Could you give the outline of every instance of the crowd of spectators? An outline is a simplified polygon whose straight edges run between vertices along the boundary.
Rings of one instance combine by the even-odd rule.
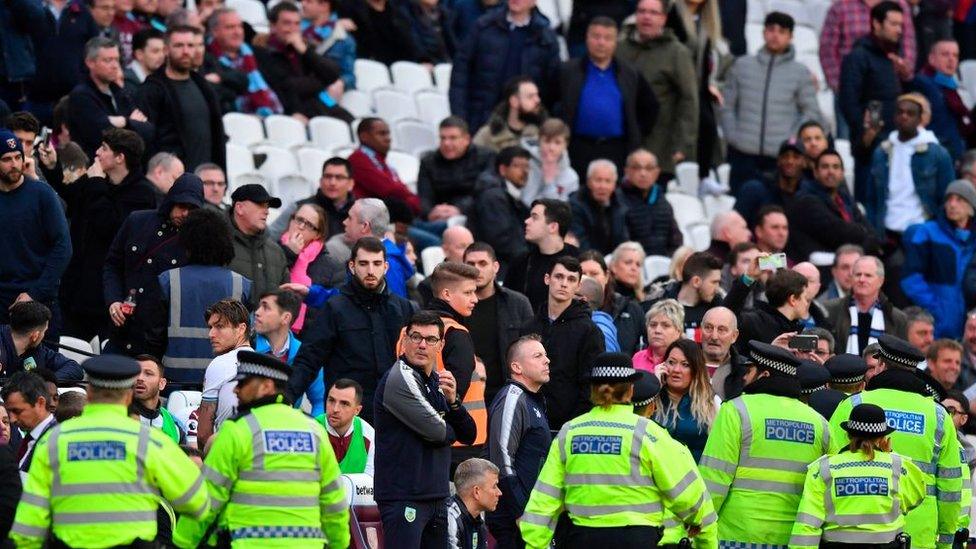
[[[632,355],[635,368],[661,376],[655,418],[699,458],[718,405],[742,392],[741,355],[752,340],[784,346],[798,333],[817,336],[817,348],[796,353],[821,365],[837,354],[871,358],[880,334],[903,337],[925,354],[931,375],[965,407],[976,398],[976,113],[959,63],[976,57],[976,5],[969,1],[837,0],[826,6],[811,52],[811,22],[777,10],[755,15],[741,0],[575,0],[572,14],[555,21],[532,0],[313,0],[269,2],[264,27],[230,1],[12,0],[0,3],[0,322],[0,377],[46,370],[61,389],[82,380],[76,348],[58,347],[61,335],[95,343],[91,351],[126,354],[154,364],[164,391],[201,391],[201,403],[180,425],[200,449],[237,406],[232,383],[237,351],[257,348],[294,366],[287,394],[318,416],[340,399],[356,411],[329,423],[340,446],[354,415],[389,450],[373,418],[389,423],[380,380],[407,348],[416,357],[432,335],[412,337],[403,328],[419,309],[445,317],[438,366],[449,371],[465,404],[480,382],[484,409],[507,394],[506,382],[540,395],[552,431],[588,408],[587,367],[604,350]],[[413,178],[396,168],[395,120],[355,114],[343,98],[357,90],[357,60],[413,63],[434,74],[436,64],[452,64],[434,149],[417,153]],[[353,132],[350,151],[328,150],[307,195],[295,196],[268,176],[247,179],[227,151],[229,114],[291,117],[306,131],[312,121],[328,116]],[[540,346],[549,372],[543,382],[527,363]],[[391,457],[376,453],[375,468],[390,479]],[[504,486],[513,469],[491,450]],[[761,38],[744,36],[748,21],[761,21]],[[266,157],[258,146],[249,152],[259,167]]]

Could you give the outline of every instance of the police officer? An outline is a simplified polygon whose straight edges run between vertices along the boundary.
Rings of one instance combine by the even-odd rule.
[[[847,394],[853,394],[863,391],[865,383],[865,376],[868,368],[865,360],[861,356],[850,354],[839,354],[828,359],[824,364],[830,375],[829,387]]]
[[[596,546],[630,549],[655,548],[660,540],[665,510],[672,512],[696,535],[696,546],[715,547],[715,516],[704,485],[689,451],[669,435],[667,431],[652,421],[634,414],[632,405],[633,383],[639,375],[633,368],[629,356],[619,353],[601,353],[594,361],[590,376],[592,411],[566,422],[552,445],[521,519],[520,528],[527,548],[538,549],[549,547],[559,515],[565,510],[570,522],[561,547],[591,549]]]
[[[797,375],[798,360],[787,350],[753,340],[749,342],[749,362],[746,366],[743,395],[722,404],[714,422],[699,465],[718,515],[718,542],[727,547],[784,546],[788,543],[800,498],[807,464],[833,450],[827,421],[799,399],[801,387]]]
[[[238,416],[223,423],[205,460],[203,468],[214,507],[202,521],[181,516],[173,537],[179,547],[196,547],[202,540],[210,524],[219,518],[219,528],[228,534],[234,548],[299,547],[321,547],[326,542],[330,548],[346,548],[349,543],[349,510],[339,478],[340,472],[325,429],[313,419],[290,406],[283,395],[290,371],[290,366],[272,357],[249,351],[239,351],[235,391],[240,402]]]
[[[840,423],[850,440],[846,450],[836,455],[823,457],[810,464],[789,547],[803,548],[860,547],[900,547],[903,540],[899,539],[905,526],[905,515],[925,500],[925,477],[910,459],[891,452],[891,440],[888,436],[895,430],[886,423],[884,410],[873,404],[858,404],[851,412],[850,420]]]
[[[639,370],[640,377],[635,380],[634,385],[634,393],[632,399],[632,403],[634,407],[634,412],[638,415],[645,418],[653,418],[655,410],[654,401],[656,396],[660,393],[661,387],[660,380],[653,374],[644,370]]]
[[[813,393],[826,389],[830,375],[823,365],[808,359],[799,359],[797,372],[801,388],[800,395],[800,400],[805,403],[809,403],[809,399]]]
[[[948,547],[952,544],[959,520],[962,480],[959,443],[950,416],[942,406],[933,400],[925,382],[915,371],[924,357],[907,342],[891,336],[884,335],[879,338],[879,347],[880,371],[868,383],[864,392],[852,395],[838,406],[830,421],[833,435],[845,446],[848,438],[840,423],[850,416],[851,409],[862,402],[876,404],[885,410],[888,425],[895,429],[891,436],[892,450],[912,460],[922,471],[926,481],[927,488],[925,501],[908,515],[905,531],[911,536],[912,546],[925,549],[936,547]]]
[[[82,365],[88,376],[88,403],[81,415],[56,426],[38,441],[32,464],[17,510],[10,536],[18,547],[41,548],[51,533],[52,538],[47,547],[99,548],[104,547],[154,547],[157,534],[157,512],[160,496],[168,500],[177,511],[199,519],[210,511],[209,498],[200,471],[175,443],[163,433],[128,417],[127,408],[132,399],[132,387],[140,371],[138,363],[131,358],[113,355],[101,355],[86,360]]]

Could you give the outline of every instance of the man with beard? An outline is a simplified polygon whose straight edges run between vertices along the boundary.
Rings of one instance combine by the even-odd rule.
[[[51,187],[24,175],[24,151],[20,141],[12,132],[0,128],[0,219],[4,219],[4,228],[0,236],[0,324],[9,322],[9,307],[15,302],[34,300],[46,304],[54,313],[54,322],[50,329],[50,336],[56,339],[60,328],[60,316],[56,301],[61,277],[71,257],[71,245],[66,218],[58,197]]]
[[[142,424],[160,429],[177,444],[182,444],[185,440],[185,427],[176,420],[166,408],[161,405],[160,392],[166,388],[167,382],[161,362],[151,355],[141,355],[136,358],[141,370],[135,381],[133,399],[129,412],[134,418],[139,420]]]
[[[414,307],[408,300],[392,293],[386,283],[385,277],[388,269],[387,252],[383,242],[374,237],[362,237],[354,244],[348,268],[352,275],[351,280],[341,287],[338,294],[325,302],[318,320],[311,326],[295,359],[287,394],[292,400],[304,394],[325,364],[325,384],[330,387],[337,379],[348,378],[358,382],[364,389],[362,418],[371,423],[373,419],[373,400],[379,378],[390,368],[389,357],[395,356],[395,346],[401,328],[414,311]]]
[[[485,402],[490,405],[508,376],[503,364],[509,345],[519,337],[520,327],[532,318],[532,310],[528,300],[524,295],[498,284],[497,277],[500,265],[496,258],[494,249],[490,245],[483,242],[475,242],[466,249],[463,256],[463,262],[477,268],[476,293],[478,300],[472,313],[462,322],[468,329],[474,342],[475,354],[484,362],[486,377]]]
[[[78,363],[42,344],[45,338],[51,318],[51,311],[44,305],[35,301],[25,301],[13,304],[9,309],[10,325],[0,325],[0,369],[5,377],[19,371],[38,371],[42,369],[51,372],[56,380],[69,380],[80,381],[85,374]]]
[[[151,155],[161,151],[170,152],[182,159],[187,170],[191,171],[204,162],[213,162],[223,167],[225,163],[224,130],[217,98],[210,84],[194,69],[198,53],[201,58],[203,51],[198,51],[198,41],[202,47],[202,30],[191,26],[175,26],[166,31],[167,60],[163,67],[146,79],[141,90],[141,110],[156,129],[155,138],[149,147]]]
[[[250,327],[248,311],[242,302],[232,299],[224,299],[208,307],[204,314],[209,328],[209,336],[215,357],[206,368],[201,402],[198,408],[197,447],[205,450],[209,438],[215,434],[225,420],[237,414],[238,398],[236,392],[236,381],[239,351],[253,351],[249,344],[248,338]]]
[[[503,101],[494,109],[488,122],[479,128],[473,139],[473,144],[498,152],[507,147],[520,145],[521,139],[532,139],[538,136],[539,128],[545,116],[538,87],[531,78],[522,77],[509,82],[502,95]]]

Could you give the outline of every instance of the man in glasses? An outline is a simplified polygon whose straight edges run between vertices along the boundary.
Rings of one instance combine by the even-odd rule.
[[[384,535],[388,548],[446,547],[448,538],[446,499],[449,495],[449,474],[452,442],[471,444],[477,435],[475,422],[464,407],[454,377],[449,370],[436,371],[436,361],[443,345],[444,323],[437,312],[423,311],[412,316],[406,325],[401,354],[398,360],[380,379],[375,396],[375,420],[376,440],[374,494],[383,522]]]
[[[287,228],[289,219],[302,205],[311,203],[318,205],[326,211],[328,222],[328,230],[326,238],[344,233],[343,222],[348,216],[355,199],[352,194],[352,190],[354,183],[349,163],[346,159],[339,157],[332,157],[325,161],[323,165],[318,189],[315,194],[294,204],[286,204],[280,215],[268,230],[270,236],[274,239],[278,239]]]
[[[204,198],[207,206],[225,213],[228,209],[228,205],[224,202],[228,186],[225,172],[216,164],[207,162],[198,166],[194,172],[203,181]]]

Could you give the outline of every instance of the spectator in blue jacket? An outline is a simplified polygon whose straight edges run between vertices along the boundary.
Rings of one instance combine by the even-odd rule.
[[[454,0],[451,6],[452,14],[450,23],[453,34],[457,37],[467,37],[479,18],[489,11],[496,9],[504,9],[504,4],[498,0]]]
[[[58,381],[79,381],[83,379],[84,373],[79,364],[43,344],[52,316],[50,309],[37,301],[25,301],[13,305],[10,310],[10,325],[0,325],[0,375],[7,377],[18,371],[28,371],[42,368],[53,371]]]
[[[303,18],[301,24],[301,32],[309,46],[313,48],[317,54],[327,56],[338,64],[341,74],[340,78],[346,90],[355,88],[356,81],[354,71],[356,57],[357,43],[347,28],[349,19],[340,20],[334,9],[334,0],[303,0],[301,4]]]
[[[528,75],[542,88],[554,78],[559,66],[559,49],[556,34],[550,29],[549,22],[534,7],[535,2],[531,0],[508,0],[508,9],[493,10],[479,18],[454,58],[449,96],[452,114],[465,118],[471,128],[479,128],[487,121],[494,106],[502,99],[501,92],[506,82],[519,75]],[[544,88],[543,97],[548,96]]]
[[[24,100],[27,83],[36,73],[36,61],[30,36],[43,26],[46,14],[42,3],[31,0],[12,0],[0,3],[0,49],[3,53],[3,63],[0,63],[0,104],[5,103],[9,110],[18,111],[25,108]]]
[[[613,316],[600,308],[604,302],[604,286],[596,279],[585,275],[581,280],[580,288],[577,298],[586,303],[591,311],[591,320],[603,334],[605,349],[609,352],[620,352],[620,346],[618,332]]]
[[[927,100],[920,93],[910,93],[898,97],[894,119],[895,128],[873,153],[865,203],[866,217],[878,235],[886,231],[902,234],[911,224],[922,223],[938,214],[947,185],[954,179],[954,167],[948,151],[940,145],[934,133],[924,127],[930,115],[930,108]]]
[[[966,180],[956,180],[946,188],[943,209],[934,220],[910,226],[903,236],[902,244],[905,251],[905,260],[901,285],[905,293],[913,302],[929,311],[935,319],[935,337],[957,339],[962,336],[966,309],[962,286],[965,272],[976,251],[976,235],[973,230],[973,220],[976,209],[976,188]]]
[[[539,336],[531,333],[516,340],[509,348],[505,361],[510,379],[490,405],[489,418],[488,457],[499,469],[499,485],[502,495],[495,510],[487,515],[487,523],[499,549],[511,549],[524,546],[515,520],[521,516],[548,452],[552,439],[546,414],[546,402],[540,391],[543,385],[549,381],[549,358]]]

